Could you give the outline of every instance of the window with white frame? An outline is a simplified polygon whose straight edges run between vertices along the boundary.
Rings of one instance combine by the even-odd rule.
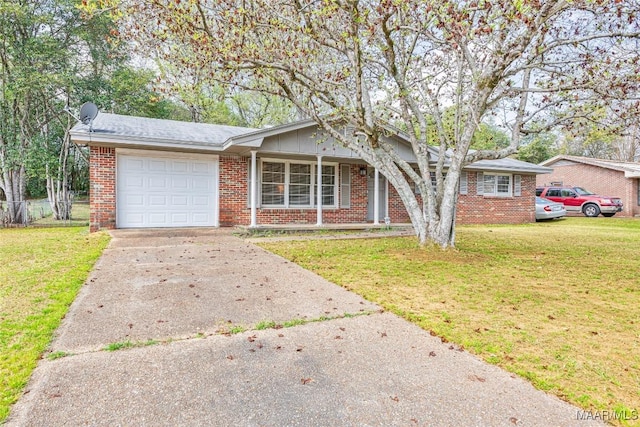
[[[286,169],[286,163],[264,162],[262,164],[262,173],[261,200],[263,205],[284,205],[285,201]]]
[[[289,205],[294,206],[307,206],[311,205],[311,200],[312,196],[311,192],[312,172],[311,164],[289,164]]]
[[[302,208],[316,206],[317,182],[317,165],[310,162],[275,160],[265,160],[261,161],[261,182],[259,187],[261,191],[260,201],[263,207]],[[336,177],[338,164],[322,164],[322,202],[325,207],[336,207],[337,193]]]
[[[483,173],[483,194],[486,196],[498,196],[509,197],[512,195],[511,186],[511,175],[507,174],[495,174]]]
[[[326,165],[322,164],[322,206],[335,206],[336,194],[336,169],[335,165]],[[315,194],[317,194],[317,183],[314,189]]]

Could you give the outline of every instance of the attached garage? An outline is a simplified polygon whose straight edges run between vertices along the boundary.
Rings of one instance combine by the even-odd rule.
[[[116,163],[116,227],[122,228],[218,226],[218,157],[214,155],[167,153],[137,150],[117,150]]]

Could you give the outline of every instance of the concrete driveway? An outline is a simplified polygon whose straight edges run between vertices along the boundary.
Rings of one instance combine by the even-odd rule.
[[[50,350],[65,357],[41,360],[21,400],[14,406],[7,422],[8,426],[119,425],[154,426],[194,425],[229,426],[515,426],[583,426],[599,424],[579,419],[585,415],[575,407],[534,389],[531,385],[441,340],[347,291],[283,259],[230,234],[229,230],[114,230],[112,243],[102,256],[58,332]],[[262,325],[275,323],[284,327],[262,329]]]

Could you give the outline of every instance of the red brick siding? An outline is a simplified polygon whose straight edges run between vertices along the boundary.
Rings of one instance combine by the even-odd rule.
[[[477,195],[477,173],[468,172],[468,195],[459,195],[456,217],[457,224],[513,224],[535,222],[535,208],[534,202],[536,182],[534,175],[521,175],[521,196],[505,197],[494,197]]]
[[[529,175],[521,175],[521,196],[507,197],[489,197],[476,194],[477,173],[473,172],[467,172],[468,194],[459,196],[456,214],[456,224],[473,224],[526,223],[535,221],[534,203],[535,189],[535,176]],[[389,210],[391,214],[392,222],[407,223],[411,221],[395,188],[389,186]],[[421,196],[417,195],[418,203],[422,203]]]
[[[404,205],[397,191],[394,186],[389,183],[388,186],[388,215],[392,223],[411,223],[410,218]],[[418,203],[422,204],[421,196],[417,195]]]
[[[598,194],[619,197],[622,199],[624,206],[623,211],[615,215],[626,217],[640,215],[640,209],[638,205],[638,179],[629,179],[625,177],[623,172],[585,164],[559,166],[551,165],[554,170],[551,174],[539,175],[537,179],[538,186],[550,185],[553,182],[562,182],[563,185],[584,187],[586,189]]]
[[[250,162],[250,158],[242,157],[231,157],[221,156],[219,160],[219,220],[220,226],[249,225],[250,221],[250,212],[248,208],[248,166]]]
[[[113,229],[116,225],[116,199],[115,186],[116,164],[116,157],[114,148],[96,146],[90,146],[90,228],[91,232],[103,229]]]

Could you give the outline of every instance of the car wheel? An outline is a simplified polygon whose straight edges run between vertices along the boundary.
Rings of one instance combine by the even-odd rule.
[[[603,213],[602,215],[605,217],[612,217],[616,214],[614,213]]]
[[[584,215],[588,217],[597,217],[600,213],[600,209],[597,205],[593,204],[588,204],[584,206],[583,211]]]

